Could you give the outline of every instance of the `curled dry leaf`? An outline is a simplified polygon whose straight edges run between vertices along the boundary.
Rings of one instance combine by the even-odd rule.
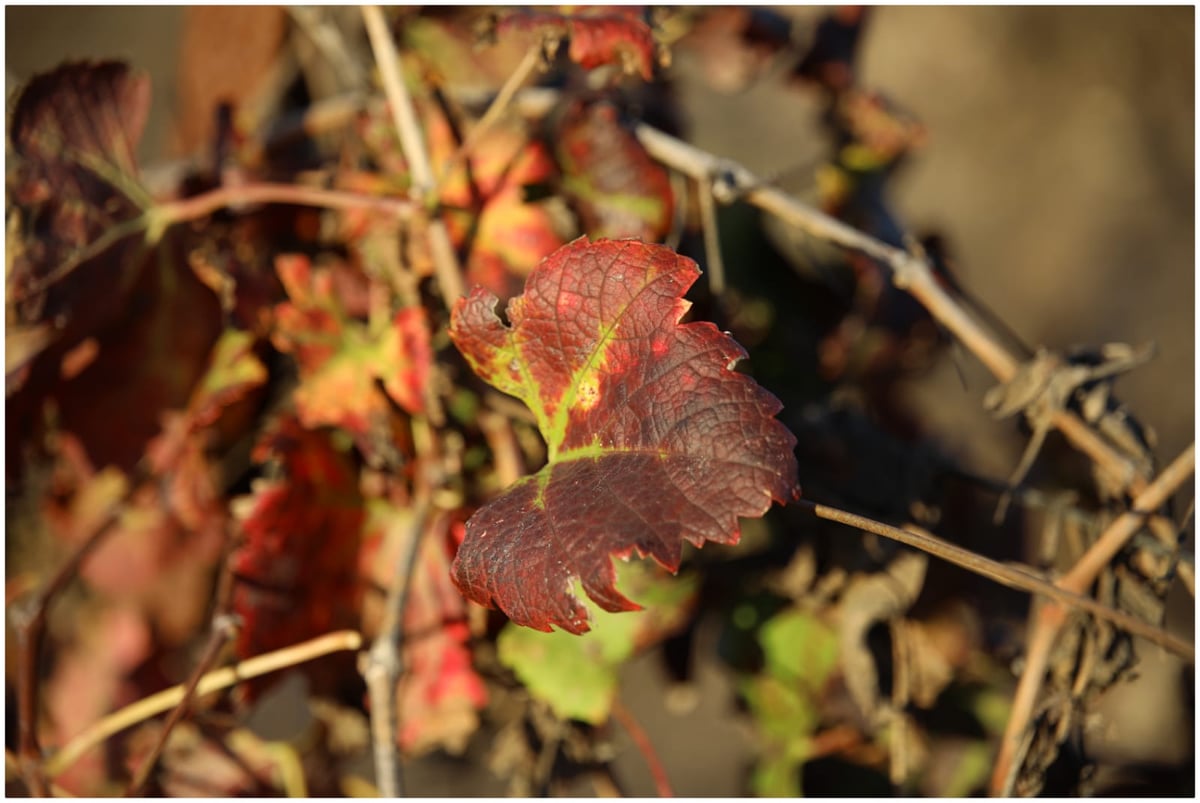
[[[456,584],[472,601],[498,606],[519,624],[548,631],[554,624],[577,634],[588,630],[586,610],[567,590],[574,577],[605,611],[635,610],[638,606],[616,590],[611,556],[649,555],[672,572],[680,565],[683,542],[733,544],[739,539],[738,516],[762,516],[774,500],[783,503],[798,495],[793,435],[774,418],[781,404],[750,378],[731,369],[747,353],[710,323],[677,323],[690,305],[681,296],[700,274],[694,263],[664,247],[630,241],[589,243],[581,238],[554,253],[531,274],[524,294],[508,304],[509,326],[496,317],[496,296],[478,288],[453,309],[450,336],[478,375],[499,389],[521,399],[532,410],[549,451],[549,464],[473,515],[453,568]]]
[[[928,558],[921,552],[903,551],[898,553],[886,569],[877,574],[857,577],[851,581],[841,599],[840,608],[839,639],[841,662],[848,690],[864,716],[873,721],[879,706],[880,682],[875,662],[867,642],[868,632],[875,623],[889,621],[904,614],[917,598],[923,585]]]

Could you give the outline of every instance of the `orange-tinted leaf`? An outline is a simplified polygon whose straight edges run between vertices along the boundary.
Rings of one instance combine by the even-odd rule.
[[[490,128],[473,147],[468,158],[470,173],[462,165],[450,173],[442,187],[441,199],[449,207],[468,210],[464,212],[449,211],[444,218],[456,243],[470,245],[466,263],[467,282],[484,286],[505,298],[518,292],[524,279],[539,261],[564,243],[545,204],[525,201],[525,186],[549,183],[556,178],[557,169],[546,147],[514,124],[505,124]],[[443,117],[437,114],[429,114],[429,123],[431,158],[439,165],[448,161],[457,146]]]
[[[699,546],[708,541],[729,544],[738,541],[738,516],[762,516],[773,500],[783,503],[798,493],[793,435],[774,418],[781,404],[749,378],[731,368],[746,352],[710,323],[677,323],[689,305],[681,296],[699,274],[695,264],[664,247],[631,241],[588,243],[581,238],[557,251],[531,274],[524,294],[508,304],[509,327],[495,315],[496,297],[478,288],[454,306],[450,336],[478,374],[499,389],[523,400],[531,409],[549,449],[549,465],[476,513],[467,524],[467,535],[454,564],[454,579],[466,596],[482,604],[497,605],[515,622],[545,631],[555,624],[573,632],[587,631],[586,610],[568,591],[573,578],[579,577],[587,594],[607,611],[631,610],[637,606],[615,590],[611,556],[649,555],[671,571],[679,568],[683,540]]]
[[[670,228],[674,200],[666,170],[652,160],[640,143],[620,122],[616,109],[608,103],[579,104],[572,107],[563,118],[559,131],[557,153],[564,175],[563,187],[579,213],[585,231],[592,237],[621,238],[633,237],[649,242],[661,239]]]
[[[267,379],[267,371],[253,351],[254,339],[249,333],[232,329],[225,331],[214,346],[208,370],[197,388],[189,405],[189,413],[194,427],[206,426],[214,421],[227,406],[243,398]]]
[[[331,424],[360,435],[368,433],[372,419],[387,416],[388,402],[376,384],[381,380],[388,395],[407,412],[418,413],[424,409],[423,390],[428,380],[432,356],[425,313],[419,308],[400,309],[386,325],[373,327],[349,317],[338,294],[334,292],[335,276],[329,269],[312,269],[304,256],[283,256],[277,262],[277,270],[290,299],[275,308],[275,327],[271,339],[277,348],[296,357],[302,383],[293,395],[299,419],[308,428]]]

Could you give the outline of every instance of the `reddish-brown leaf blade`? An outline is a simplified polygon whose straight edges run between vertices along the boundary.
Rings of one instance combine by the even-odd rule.
[[[21,249],[17,249],[8,289],[17,301],[24,301],[22,316],[32,321],[66,313],[91,299],[91,281],[117,286],[120,269],[127,267],[138,238],[112,238],[106,247],[80,258],[81,250],[100,241],[118,223],[137,217],[142,203],[135,154],[149,112],[150,92],[149,79],[119,62],[71,63],[30,80],[17,101],[11,118],[10,137],[17,165],[10,178],[13,198],[21,213]],[[45,296],[46,290],[84,263],[85,275]]]
[[[580,104],[568,110],[559,127],[557,153],[564,175],[563,188],[579,216],[584,229],[590,236],[618,239],[631,237],[650,242],[660,240],[670,228],[673,209],[673,195],[666,170],[652,159],[634,135],[622,125],[615,107],[607,103]]]
[[[335,449],[325,433],[304,430],[295,419],[286,418],[255,449],[255,460],[278,459],[284,467],[283,480],[259,480],[240,517],[244,541],[232,558],[236,579],[232,606],[244,623],[235,643],[237,654],[243,658],[291,645],[339,628],[357,627],[361,592],[357,558],[365,514],[354,468],[346,456]],[[250,695],[272,681],[268,679],[250,685]]]
[[[515,31],[533,32],[543,36],[570,37],[568,57],[587,70],[610,64],[618,66],[626,73],[639,75],[646,81],[652,80],[657,48],[650,27],[641,19],[639,10],[631,8],[593,11],[581,14],[563,14],[539,11],[535,12],[521,11],[511,12],[496,24],[497,39],[504,40],[505,34]]]
[[[478,289],[455,306],[450,336],[479,375],[499,389],[523,399],[534,413],[550,453],[549,465],[473,515],[454,565],[454,580],[470,599],[502,608],[515,622],[546,631],[554,624],[575,633],[588,630],[585,608],[568,592],[574,577],[606,611],[628,610],[637,607],[617,591],[610,556],[649,555],[670,570],[678,569],[684,539],[700,547],[705,541],[732,544],[738,539],[738,517],[762,516],[773,500],[783,503],[798,494],[793,435],[774,418],[781,404],[750,378],[731,369],[746,352],[710,323],[677,324],[689,305],[681,296],[699,274],[695,264],[664,247],[631,241],[588,243],[581,238],[554,253],[531,274],[524,295],[508,304],[509,327],[495,315],[496,297]]]

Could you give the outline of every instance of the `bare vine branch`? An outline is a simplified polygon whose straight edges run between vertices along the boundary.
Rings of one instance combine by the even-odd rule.
[[[739,197],[813,236],[872,257],[891,270],[893,283],[916,298],[938,322],[958,338],[989,370],[1000,382],[1008,382],[1016,373],[1021,362],[977,321],[939,284],[925,258],[891,246],[797,200],[781,190],[764,184],[760,179],[739,164],[719,158],[643,123],[635,126],[635,133],[649,153],[661,162],[700,181],[708,181],[713,175],[725,176],[728,187],[724,196],[728,199]],[[1050,420],[1070,442],[1136,494],[1145,488],[1146,478],[1130,460],[1116,450],[1074,413],[1059,409]]]
[[[160,226],[199,219],[224,208],[256,204],[286,204],[343,210],[350,209],[364,209],[394,216],[400,219],[412,219],[417,211],[416,205],[406,199],[388,198],[294,184],[262,182],[235,186],[224,186],[189,198],[159,203],[153,212]]]
[[[1020,741],[1028,725],[1042,685],[1052,648],[1067,617],[1067,611],[1056,600],[1039,607],[1029,637],[1024,669],[1018,684],[991,780],[991,789],[994,794],[1006,794],[1014,782],[1019,768],[1016,760]],[[1146,517],[1152,515],[1193,474],[1195,467],[1195,443],[1187,448],[1135,499],[1132,510],[1123,514],[1111,523],[1077,562],[1055,585],[1062,590],[1077,594],[1083,593],[1095,580],[1116,554],[1145,523]],[[1162,642],[1148,639],[1163,646]]]

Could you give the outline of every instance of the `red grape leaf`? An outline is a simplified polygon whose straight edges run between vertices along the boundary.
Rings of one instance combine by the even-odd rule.
[[[251,498],[238,500],[243,543],[233,556],[233,569],[236,579],[232,606],[245,622],[234,645],[242,658],[295,644],[335,629],[357,627],[361,592],[357,558],[365,513],[356,470],[348,458],[334,448],[327,433],[304,430],[295,419],[287,417],[255,447],[254,460],[278,459],[284,468],[281,480],[256,480]],[[247,693],[253,695],[271,682],[269,678],[251,683]]]
[[[297,413],[304,426],[336,425],[361,436],[368,432],[372,417],[387,415],[388,402],[375,384],[380,379],[388,396],[408,412],[417,414],[424,409],[423,388],[427,382],[432,360],[428,326],[421,308],[403,308],[385,325],[364,324],[349,317],[334,287],[335,275],[327,269],[311,269],[307,257],[291,255],[277,259],[277,272],[291,300],[275,307],[275,328],[271,339],[277,348],[296,356],[302,383],[294,394]]]
[[[783,503],[798,495],[795,437],[773,417],[782,405],[750,378],[730,369],[746,352],[709,322],[677,324],[690,305],[681,296],[700,273],[694,263],[665,247],[632,241],[586,241],[582,237],[553,253],[530,275],[524,294],[508,304],[509,327],[495,315],[496,296],[478,288],[455,305],[449,334],[478,375],[501,390],[522,399],[532,410],[548,448],[548,465],[478,511],[468,522],[466,537],[453,566],[454,579],[468,599],[498,606],[516,623],[547,631],[555,624],[577,634],[587,630],[586,610],[568,589],[577,576],[587,594],[608,612],[638,608],[616,590],[610,556],[649,555],[670,571],[679,567],[684,539],[699,547],[706,541],[728,544],[738,541],[738,517],[761,516],[774,500]]]
[[[610,104],[609,103],[576,104],[564,115],[558,134],[557,154],[564,173],[563,188],[578,212],[584,229],[591,236],[617,239],[631,237],[649,241],[659,241],[669,229],[672,220],[673,196],[667,171],[652,159],[638,140],[620,122],[616,108]]]

